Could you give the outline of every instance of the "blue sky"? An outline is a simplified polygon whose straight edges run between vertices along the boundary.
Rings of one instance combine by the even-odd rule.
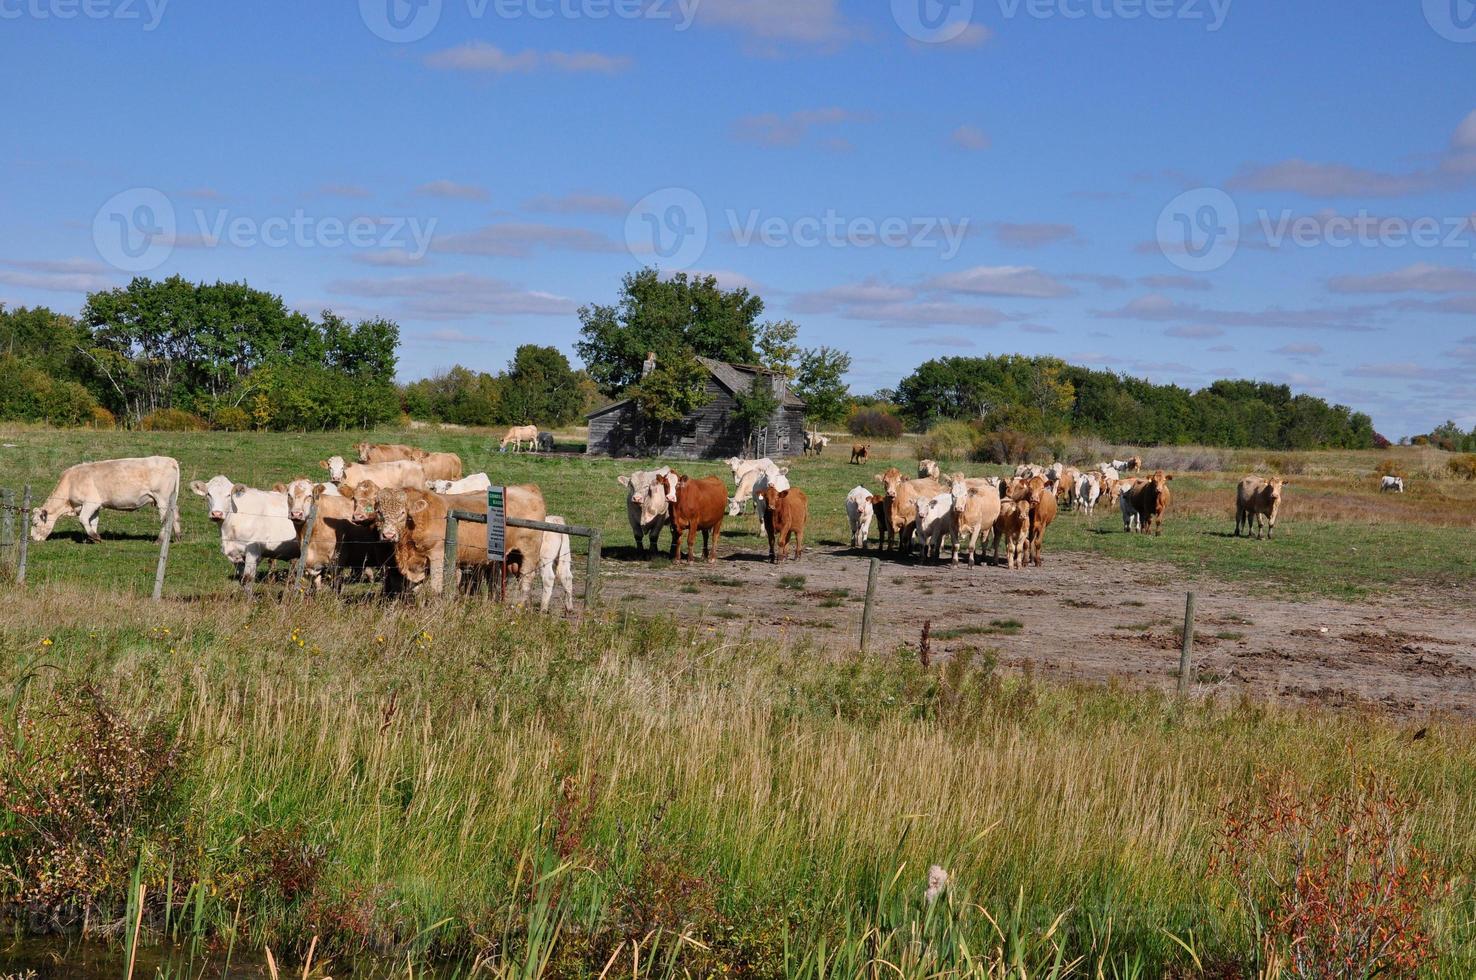
[[[1359,0],[1328,6],[1220,0],[912,0],[395,0],[230,4],[153,0],[0,0],[0,77],[5,83],[0,301],[76,312],[86,291],[124,283],[132,273],[250,281],[304,310],[392,316],[404,327],[401,374],[409,379],[455,363],[496,371],[522,342],[554,343],[572,354],[581,303],[613,301],[621,275],[645,264],[707,272],[759,291],[771,317],[797,320],[803,343],[850,350],[855,390],[891,386],[920,361],[949,354],[1042,353],[1193,388],[1230,375],[1273,380],[1366,410],[1391,438],[1425,430],[1448,417],[1476,425],[1476,73],[1476,6],[1468,0]]]

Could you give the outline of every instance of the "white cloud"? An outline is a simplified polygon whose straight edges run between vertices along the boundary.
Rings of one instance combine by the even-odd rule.
[[[623,252],[623,246],[604,234],[585,229],[530,223],[504,223],[485,226],[470,232],[438,236],[432,241],[431,250],[442,253],[508,257],[526,257],[539,248],[555,250],[602,253]]]
[[[524,202],[523,207],[526,211],[541,213],[572,214],[594,214],[623,216],[630,210],[631,204],[619,196],[584,193],[569,193],[557,196],[540,196]]]
[[[629,58],[590,52],[566,52],[554,51],[542,52],[530,49],[515,53],[510,53],[484,41],[474,40],[454,47],[431,53],[425,57],[424,63],[433,69],[498,74],[529,73],[545,68],[563,72],[613,74],[629,69],[631,62]]]
[[[1224,336],[1224,330],[1218,327],[1210,325],[1189,325],[1170,328],[1164,331],[1166,336],[1184,339],[1209,339]]]
[[[461,200],[472,200],[479,201],[488,199],[489,195],[485,189],[478,186],[442,179],[422,185],[415,190],[417,194],[424,196]]]
[[[1000,222],[991,226],[997,241],[1003,246],[1015,248],[1036,248],[1066,242],[1079,241],[1079,232],[1075,225],[1060,223],[1022,223]]]
[[[802,144],[815,130],[871,121],[868,115],[836,107],[825,107],[816,109],[794,111],[786,115],[767,113],[740,117],[733,125],[733,138],[738,141],[766,147],[790,147]],[[821,143],[829,148],[846,148],[845,141],[832,138]]]
[[[1033,267],[1025,266],[980,266],[936,277],[925,284],[930,289],[975,295],[1040,298],[1051,298],[1071,295],[1075,292],[1063,283]]]
[[[700,25],[728,28],[738,31],[749,40],[749,51],[756,54],[773,55],[781,53],[783,45],[838,46],[859,37],[861,33],[843,17],[838,0],[702,0],[693,21]]]
[[[1334,293],[1377,293],[1416,292],[1433,293],[1476,292],[1476,269],[1439,266],[1427,263],[1418,263],[1392,272],[1361,276],[1341,276],[1329,280],[1328,287]]]
[[[332,281],[326,285],[328,290],[338,295],[399,300],[404,314],[430,319],[460,319],[484,315],[534,315],[567,316],[577,311],[577,303],[571,299],[547,292],[525,290],[506,280],[466,273],[426,277],[397,277]]]
[[[0,260],[0,283],[8,286],[46,291],[85,293],[109,289],[119,284],[119,274],[99,263],[83,259],[62,260]]]

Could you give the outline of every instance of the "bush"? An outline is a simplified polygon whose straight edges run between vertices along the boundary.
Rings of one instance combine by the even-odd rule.
[[[1274,473],[1281,475],[1299,475],[1305,472],[1305,458],[1287,455],[1275,455],[1267,458],[1266,462],[1269,469]]]
[[[1376,467],[1374,471],[1374,476],[1380,478],[1387,476],[1394,476],[1407,479],[1408,475],[1404,468],[1393,460],[1383,460]]]
[[[1447,468],[1452,476],[1468,480],[1476,480],[1476,454],[1466,454],[1454,458],[1448,461]]]
[[[110,410],[100,406],[93,406],[89,426],[94,429],[116,429],[116,418]]]
[[[252,426],[252,420],[250,414],[242,408],[234,406],[219,407],[212,415],[211,420],[214,428],[225,431],[236,432],[249,430]]]
[[[894,440],[900,438],[903,432],[903,424],[896,416],[885,410],[877,408],[857,409],[852,413],[848,422],[848,428],[852,435],[863,437],[890,439]]]
[[[971,460],[979,435],[969,423],[954,421],[940,423],[931,428],[919,443],[918,452],[920,458],[930,458],[936,460]]]
[[[209,429],[208,423],[201,417],[191,412],[173,408],[158,409],[146,415],[140,420],[140,427],[146,431],[184,432],[195,431],[204,431]]]
[[[983,434],[976,447],[976,459],[981,462],[1005,465],[1030,462],[1039,447],[1038,439],[1032,435],[1015,429],[1001,428]]]

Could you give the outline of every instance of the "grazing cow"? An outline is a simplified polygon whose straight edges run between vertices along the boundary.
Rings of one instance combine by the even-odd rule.
[[[548,432],[540,432],[537,438],[537,447],[539,452],[544,453],[551,453],[555,451],[556,446],[553,434]],[[558,537],[567,537],[561,535]]]
[[[294,524],[299,526],[299,542],[307,541],[302,551],[302,567],[311,590],[315,592],[321,588],[324,571],[332,570],[365,573],[391,566],[393,547],[382,541],[372,525],[354,520],[354,500],[342,495],[330,484],[312,484],[303,478],[288,485],[287,494]],[[385,591],[398,590],[399,577],[386,574]],[[316,508],[310,536],[305,518]],[[334,575],[335,582],[341,581],[341,575]]]
[[[669,508],[664,487],[657,486],[659,478],[671,473],[670,468],[664,467],[654,471],[640,471],[616,478],[625,491],[627,512],[639,557],[647,556],[646,538],[649,537],[650,552],[658,551],[660,531],[668,520]]]
[[[1002,540],[1006,547],[1006,566],[1011,569],[1022,569],[1027,552],[1031,518],[1029,501],[1006,498],[1000,501],[1000,511],[993,528],[992,544],[994,564],[998,565],[1000,544]],[[986,547],[986,560],[990,550]]]
[[[1124,466],[1118,469],[1124,469],[1129,472],[1139,472],[1143,467],[1143,460],[1141,456],[1135,455],[1130,457]]]
[[[877,513],[877,504],[884,504],[886,497],[875,495],[866,487],[858,486],[849,493],[846,500],[846,508],[851,530],[852,549],[865,550],[868,544],[871,525]]]
[[[1095,473],[1078,474],[1073,495],[1075,506],[1089,515],[1093,515],[1097,503],[1103,493],[1103,481],[1099,474]]]
[[[429,581],[432,593],[443,594],[445,577],[445,536],[448,515],[454,510],[484,515],[487,511],[486,494],[442,496],[414,488],[379,488],[373,498],[373,519],[381,537],[393,544],[395,564],[412,587]],[[526,563],[542,555],[542,531],[507,526],[505,572],[510,577],[518,577],[521,601],[526,602],[530,595],[533,578]],[[458,522],[456,576],[464,569],[481,575],[488,570],[487,535],[485,524]],[[534,484],[507,486],[505,500],[507,517],[543,521],[547,511],[540,489]],[[356,488],[356,498],[366,489],[362,484]]]
[[[788,489],[790,485],[786,477],[788,467],[780,468],[765,460],[768,466],[764,468],[748,468],[738,481],[738,485],[734,495],[728,506],[728,516],[737,516],[741,514],[745,502],[752,500],[759,525],[760,533],[764,533],[765,523],[766,501],[765,492],[770,486],[782,491]]]
[[[724,461],[730,469],[735,487],[739,485],[745,475],[752,471],[775,471],[779,469],[772,459],[766,457],[758,459],[745,459],[737,457],[733,457]]]
[[[919,504],[940,494],[944,489],[939,482],[929,479],[904,479],[897,467],[891,467],[883,473],[877,474],[876,479],[884,486],[887,503],[888,524],[900,550],[905,554],[910,554],[913,534],[917,520]]]
[[[1399,476],[1389,475],[1384,475],[1381,480],[1381,492],[1386,492],[1405,493],[1405,483],[1403,478]]]
[[[444,479],[428,479],[427,489],[442,495],[456,495],[480,492],[485,492],[491,485],[490,479],[486,473],[478,473],[458,480]]]
[[[1027,499],[1030,505],[1028,540],[1030,559],[1037,568],[1043,564],[1042,551],[1045,532],[1058,514],[1056,494],[1047,487],[1033,486]]]
[[[171,496],[177,500],[180,479],[178,462],[171,457],[153,456],[80,463],[65,470],[56,487],[41,506],[33,512],[30,530],[31,539],[36,542],[46,541],[60,518],[75,515],[91,543],[101,542],[98,524],[100,509],[134,511],[151,504],[157,509],[162,526],[167,517]],[[172,524],[172,537],[177,540],[182,535],[177,505]]]
[[[190,488],[193,493],[207,499],[207,511],[211,520],[220,526],[222,554],[234,565],[237,577],[245,586],[254,581],[260,559],[292,559],[299,556],[298,531],[289,516],[289,502],[284,485],[273,491],[256,490],[234,482],[224,475],[217,475],[207,482],[191,481]]]
[[[1248,476],[1241,481],[1237,488],[1235,537],[1241,536],[1242,524],[1248,537],[1254,523],[1257,539],[1261,538],[1264,526],[1267,538],[1274,538],[1274,530],[1283,495],[1283,488],[1290,483],[1278,477],[1267,480],[1254,476]]]
[[[355,485],[367,479],[382,487],[401,487],[423,489],[428,481],[425,471],[421,463],[403,460],[372,464],[346,464],[341,456],[333,456],[318,464],[328,472],[332,482]]]
[[[713,563],[716,559],[723,521],[728,512],[726,486],[716,477],[706,477],[695,479],[670,472],[657,481],[665,489],[674,529],[672,559],[676,560],[680,551],[680,536],[686,534],[685,562],[691,562],[697,532],[701,532],[703,539],[703,553],[707,563]]]
[[[804,436],[805,440],[804,451],[806,455],[812,453],[818,457],[828,445],[830,441],[829,437],[823,436],[817,431],[806,431]]]
[[[804,533],[808,517],[808,499],[804,492],[796,488],[781,489],[771,484],[763,492],[766,509],[765,523],[769,542],[771,564],[787,558],[789,540],[794,539],[794,561],[799,561],[802,556]]]
[[[357,461],[362,464],[389,462],[404,460],[419,462],[429,454],[424,450],[403,444],[372,444],[365,442],[356,445]]]
[[[1133,501],[1133,491],[1140,481],[1132,480],[1120,480],[1115,485],[1117,498],[1124,524],[1124,531],[1130,533],[1135,530],[1141,529],[1141,522]]]
[[[1107,463],[1103,463],[1102,466],[1105,469],[1109,468],[1120,472],[1129,470],[1129,460],[1119,460],[1115,459]]]
[[[940,480],[941,476],[940,469],[936,461],[929,459],[921,459],[918,465],[918,477],[925,479]]]
[[[500,443],[499,451],[505,452],[509,443],[513,443],[515,452],[521,452],[524,441],[528,444],[530,449],[535,448],[539,435],[539,431],[536,425],[526,425],[509,427]]]
[[[426,481],[439,480],[457,481],[463,477],[463,465],[459,455],[452,453],[427,453],[425,458],[419,461],[424,473]]]
[[[869,444],[853,444],[851,452],[850,464],[858,465],[865,461],[869,460],[871,448]]]
[[[1167,483],[1173,479],[1173,475],[1166,475],[1163,470],[1157,470],[1150,479],[1137,481],[1127,495],[1137,516],[1140,530],[1145,534],[1161,535],[1163,517],[1171,501],[1171,493]]]
[[[539,572],[541,585],[540,612],[548,612],[556,580],[563,592],[565,613],[572,613],[574,605],[572,563],[569,535],[555,532],[543,532],[539,564]],[[550,515],[544,519],[546,524],[567,525],[566,520],[562,516]]]

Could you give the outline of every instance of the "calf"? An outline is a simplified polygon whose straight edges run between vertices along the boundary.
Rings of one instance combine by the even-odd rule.
[[[1006,563],[1008,568],[1017,569],[1023,566],[1028,547],[1028,539],[1031,520],[1029,500],[1016,500],[1007,498],[1001,501],[999,514],[993,529],[992,545],[994,554],[994,564],[998,565],[1000,544],[1002,540],[1006,547]]]
[[[941,562],[942,544],[944,536],[950,537],[953,551],[957,553],[957,528],[953,494],[946,492],[919,502],[916,523],[916,535],[921,544],[924,562],[933,557]]]
[[[804,451],[806,455],[812,454],[819,456],[828,445],[830,440],[829,437],[823,436],[817,431],[806,431],[804,435]]]
[[[555,451],[556,446],[553,434],[548,432],[540,432],[537,438],[537,447],[539,452],[544,453],[551,453]]]
[[[1101,478],[1096,472],[1078,475],[1075,485],[1074,500],[1076,507],[1089,515],[1093,515],[1096,504],[1102,495],[1103,488]]]
[[[808,499],[804,492],[796,488],[779,489],[771,484],[763,492],[766,507],[765,522],[768,535],[771,564],[786,559],[790,539],[794,538],[794,560],[799,561],[802,555],[804,533],[808,515]]]
[[[568,534],[543,531],[538,567],[541,585],[540,612],[548,612],[556,580],[563,590],[565,614],[573,612],[573,581],[570,543]],[[546,524],[567,525],[564,517],[551,515],[544,518]]]
[[[365,442],[356,445],[357,461],[362,464],[370,464],[403,460],[419,462],[429,454],[421,449],[401,444],[372,444]]]
[[[998,519],[1001,508],[1001,500],[996,488],[991,484],[985,483],[980,487],[969,486],[972,481],[954,479],[951,491],[954,509],[954,528],[955,534],[952,564],[957,565],[959,553],[958,543],[961,538],[968,537],[967,550],[968,562],[972,567],[975,563],[975,552],[980,535],[985,535],[986,552],[988,543],[988,537]]]
[[[1254,523],[1257,539],[1261,538],[1264,526],[1267,538],[1274,538],[1274,530],[1285,486],[1290,484],[1279,477],[1267,480],[1254,476],[1248,476],[1241,481],[1237,488],[1235,537],[1240,537],[1243,525],[1248,537]]]
[[[1055,493],[1046,487],[1034,487],[1028,498],[1030,507],[1028,536],[1029,558],[1037,568],[1043,564],[1042,552],[1044,536],[1047,528],[1057,515],[1058,511]]]
[[[463,464],[461,458],[456,453],[429,453],[420,462],[426,481],[440,480],[449,481],[457,481],[461,479],[463,474]]]
[[[871,448],[869,444],[853,444],[851,452],[850,464],[858,465],[865,461],[869,460]]]
[[[686,535],[685,562],[691,562],[697,532],[701,532],[703,539],[703,553],[707,563],[715,562],[724,518],[727,513],[728,499],[724,483],[716,477],[691,478],[673,473],[669,473],[659,479],[660,485],[665,489],[674,529],[672,559],[677,560],[682,534]]]
[[[283,485],[273,492],[250,489],[219,474],[207,482],[192,481],[190,488],[195,495],[207,498],[207,515],[220,526],[222,554],[234,565],[237,578],[248,588],[255,579],[257,566],[261,559],[291,559],[299,556],[298,532],[289,515],[289,501]]]
[[[765,491],[771,486],[781,491],[788,489],[790,485],[787,478],[788,467],[781,468],[776,466],[769,460],[762,460],[767,465],[762,468],[747,468],[738,479],[734,496],[728,506],[728,516],[739,516],[742,512],[743,504],[752,499],[759,524],[760,533],[764,533],[766,504]]]
[[[373,518],[381,536],[394,545],[394,560],[402,575],[415,587],[429,580],[433,594],[443,594],[445,577],[445,538],[448,515],[453,511],[487,514],[487,495],[442,496],[412,488],[380,488],[373,495]],[[505,533],[505,573],[518,578],[521,601],[529,600],[533,576],[524,574],[526,562],[542,554],[542,531],[508,526]],[[482,573],[488,569],[486,524],[458,522],[456,569]],[[540,522],[547,514],[542,492],[535,484],[507,486],[505,498],[506,516]],[[362,484],[354,490],[359,500],[367,488]]]
[[[167,519],[170,499],[176,499],[171,531],[174,540],[182,536],[177,501],[180,477],[178,461],[170,457],[152,456],[101,461],[77,464],[64,471],[56,487],[31,518],[30,536],[33,541],[42,542],[48,539],[60,517],[75,515],[91,543],[101,542],[97,519],[101,510],[134,511],[152,504],[158,512],[162,526]]]
[[[929,479],[904,479],[897,467],[892,467],[876,477],[886,490],[888,523],[900,549],[905,554],[910,554],[913,533],[918,515],[919,503],[943,493],[943,487],[939,482]]]
[[[1163,517],[1171,501],[1171,493],[1167,483],[1173,479],[1173,475],[1167,475],[1161,470],[1157,470],[1150,479],[1137,481],[1127,495],[1136,514],[1141,532],[1145,534],[1161,535]]]
[[[1143,467],[1143,460],[1141,456],[1135,455],[1129,458],[1124,467],[1118,467],[1129,472],[1139,472]]]
[[[304,479],[288,484],[287,493],[292,520],[298,528],[303,571],[313,592],[321,588],[324,571],[334,570],[334,582],[341,582],[341,572],[347,570],[364,574],[391,565],[393,547],[381,540],[373,525],[353,520],[354,501],[342,495],[330,484],[312,484]],[[393,590],[399,583],[398,577],[385,576],[386,591]],[[310,536],[306,519],[308,513],[314,513]],[[302,492],[304,486],[307,490],[305,503]]]
[[[1138,513],[1134,505],[1132,493],[1138,481],[1124,480],[1116,483],[1117,498],[1124,524],[1124,531],[1128,533],[1142,528]]]
[[[884,497],[875,495],[867,488],[858,486],[849,493],[846,500],[846,508],[851,530],[851,544],[853,549],[865,550],[868,543],[870,528],[876,513],[875,504],[886,501]]]

